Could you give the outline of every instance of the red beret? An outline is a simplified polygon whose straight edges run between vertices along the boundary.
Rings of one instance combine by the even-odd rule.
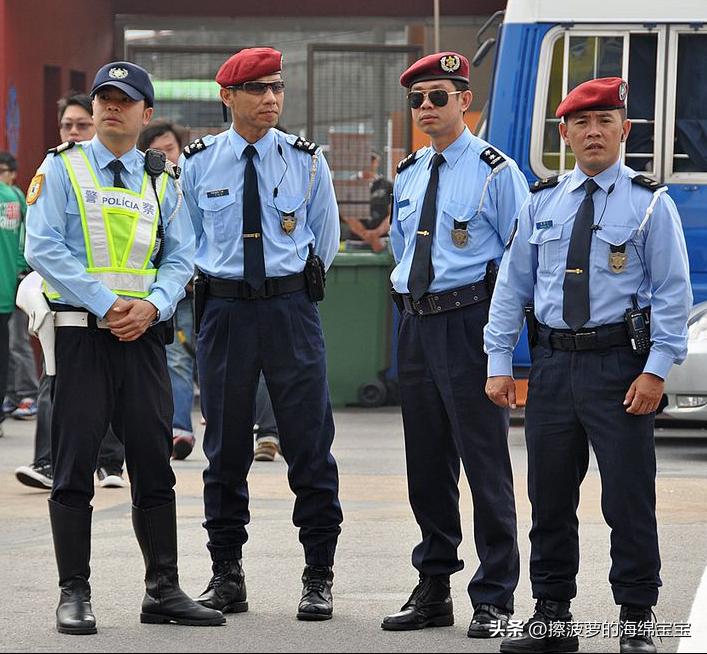
[[[449,79],[469,83],[469,62],[467,58],[455,52],[441,52],[426,56],[420,59],[407,69],[400,77],[401,86],[408,88],[417,82],[439,79]]]
[[[244,82],[256,80],[262,77],[282,71],[282,53],[268,47],[244,48],[229,58],[220,68],[215,78],[217,83],[222,87],[234,86]]]
[[[625,108],[625,104],[628,88],[627,82],[618,77],[607,77],[587,81],[574,88],[564,99],[557,108],[555,115],[559,118],[578,111],[587,110],[604,110]]]

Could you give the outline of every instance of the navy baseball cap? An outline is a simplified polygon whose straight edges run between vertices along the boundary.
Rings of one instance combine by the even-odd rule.
[[[146,70],[139,66],[130,62],[119,61],[106,64],[97,73],[90,94],[93,98],[99,89],[108,86],[113,86],[124,92],[135,101],[145,100],[147,106],[151,108],[154,104],[154,88]]]

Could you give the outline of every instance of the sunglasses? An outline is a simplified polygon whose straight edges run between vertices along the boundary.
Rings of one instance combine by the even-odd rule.
[[[70,131],[75,127],[80,132],[88,130],[94,126],[92,122],[75,122],[65,121],[67,122],[62,121],[59,126],[61,130]]]
[[[462,93],[464,91],[459,91],[449,92],[443,89],[434,89],[436,90],[424,91],[412,91],[408,93],[407,98],[410,108],[417,109],[422,105],[427,97],[434,106],[441,107],[447,105],[450,95],[454,95]]]
[[[242,90],[252,95],[264,95],[269,89],[275,94],[283,93],[285,88],[285,82],[281,80],[277,80],[279,81],[267,82],[249,81],[244,83],[228,87],[229,89],[238,90]]]

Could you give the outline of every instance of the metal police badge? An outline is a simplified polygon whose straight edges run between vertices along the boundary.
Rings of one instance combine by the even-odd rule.
[[[625,272],[627,260],[628,256],[626,252],[626,244],[618,246],[611,246],[609,257],[609,263],[610,269],[613,273],[617,274]]]
[[[468,229],[467,231],[468,223],[466,222],[461,222],[454,220],[454,227],[451,231],[452,242],[456,247],[461,248],[465,247],[468,241]]]
[[[449,73],[453,73],[459,70],[461,66],[461,60],[459,56],[455,55],[446,55],[441,58],[440,63],[441,67],[443,71]]]
[[[108,76],[114,79],[122,79],[126,78],[129,74],[127,69],[120,67],[110,68]]]
[[[627,83],[622,81],[619,86],[618,92],[619,96],[619,101],[624,102],[626,98],[628,88]]]
[[[282,213],[281,218],[281,226],[286,235],[291,235],[296,228],[297,224],[297,219],[294,215],[294,212],[290,213]]]

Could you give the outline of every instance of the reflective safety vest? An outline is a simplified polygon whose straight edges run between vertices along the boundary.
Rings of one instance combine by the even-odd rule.
[[[88,273],[118,295],[143,298],[148,296],[157,273],[151,261],[155,247],[159,216],[157,200],[150,178],[145,171],[140,193],[127,189],[101,186],[84,150],[79,144],[60,155],[67,170],[78,205],[84,236]],[[164,197],[169,176],[163,172],[157,182],[160,203]],[[61,296],[45,282],[45,293],[50,300]]]

